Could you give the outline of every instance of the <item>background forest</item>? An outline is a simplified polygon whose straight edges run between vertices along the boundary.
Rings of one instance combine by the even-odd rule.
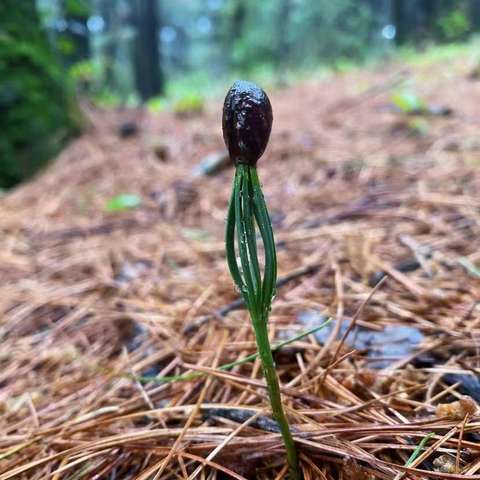
[[[0,187],[11,187],[34,172],[83,127],[75,96],[88,97],[100,106],[135,106],[145,102],[153,111],[171,107],[178,112],[201,109],[205,96],[219,93],[215,87],[240,76],[282,84],[301,75],[312,75],[328,68],[342,71],[360,62],[388,57],[399,47],[420,49],[433,44],[465,41],[480,27],[480,2],[473,0],[340,0],[333,2],[326,0],[187,0],[29,0],[2,0],[0,7],[0,127],[3,134],[0,140]]]

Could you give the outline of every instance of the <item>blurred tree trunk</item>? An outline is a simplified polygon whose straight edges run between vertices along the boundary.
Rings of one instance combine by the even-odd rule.
[[[396,35],[395,39],[397,44],[401,45],[401,44],[405,43],[407,35],[406,34],[406,28],[407,20],[405,17],[405,12],[403,2],[402,0],[393,0],[392,11],[392,18],[396,28]]]
[[[393,0],[392,9],[392,15],[396,30],[396,43],[402,45],[411,40],[418,41],[420,36],[418,31],[419,23],[419,17],[420,7],[422,2],[414,0]]]
[[[133,19],[137,30],[134,45],[134,65],[136,86],[141,99],[145,101],[153,97],[164,93],[164,77],[160,62],[159,33],[159,16],[157,10],[157,2],[154,0],[134,0],[134,6]]]
[[[423,0],[418,2],[414,5],[410,5],[410,11],[406,12],[410,16],[409,20],[412,27],[409,33],[410,40],[414,40],[417,44],[420,42],[424,42],[430,39],[435,39],[437,36],[437,26],[440,3],[438,0]]]
[[[117,28],[117,23],[115,7],[117,1],[113,0],[102,0],[99,7],[99,12],[104,21],[105,42],[103,47],[104,65],[104,79],[106,87],[116,89],[116,85],[114,67],[116,59],[118,38],[116,34]]]
[[[0,0],[0,7],[0,188],[8,188],[29,177],[60,151],[68,139],[80,130],[82,122],[80,113],[65,73],[52,51],[36,10],[35,0]]]
[[[472,27],[474,31],[478,31],[480,28],[480,1],[478,0],[470,0],[470,15],[472,23]]]
[[[364,4],[365,2],[369,8],[369,9],[372,14],[372,19],[374,24],[378,26],[385,25],[386,21],[386,14],[389,10],[389,0],[364,0]]]
[[[239,43],[244,35],[245,25],[247,17],[247,6],[244,0],[232,0],[228,2],[224,2],[224,6],[219,15],[217,21],[218,33],[218,37],[220,45],[220,49],[223,60],[227,65],[234,68],[242,66],[242,61],[236,55]]]
[[[277,67],[281,69],[285,64],[288,59],[290,51],[290,46],[287,34],[291,11],[292,11],[292,0],[281,0],[278,12],[278,18],[276,30],[278,34],[275,50],[275,54]]]
[[[233,11],[231,18],[231,22],[230,31],[231,32],[230,39],[232,45],[242,37],[247,13],[246,6],[244,0],[236,0],[234,4]]]
[[[89,31],[87,26],[87,22],[91,12],[91,6],[89,0],[62,0],[62,8],[63,14],[67,27],[66,31],[61,34],[61,52],[68,66],[69,65],[88,59],[90,56],[90,46]]]
[[[431,38],[436,38],[436,27],[438,19],[439,5],[440,7],[438,0],[423,0],[422,5],[422,23],[424,27],[425,31],[425,36]]]
[[[391,0],[366,0],[365,2],[368,7],[371,18],[369,28],[370,32],[370,36],[372,40],[380,43],[385,42],[385,39],[381,37],[381,32],[384,27],[392,22],[391,15]]]

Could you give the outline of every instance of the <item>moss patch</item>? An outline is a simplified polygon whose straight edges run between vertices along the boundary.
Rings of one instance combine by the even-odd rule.
[[[29,177],[54,156],[81,127],[81,115],[75,101],[68,77],[53,54],[36,12],[33,0],[18,2],[14,0],[1,0],[0,5],[0,188],[8,188]]]

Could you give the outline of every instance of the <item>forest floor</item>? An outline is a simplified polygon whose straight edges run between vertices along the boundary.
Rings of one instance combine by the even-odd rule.
[[[282,442],[271,416],[258,360],[241,362],[232,369],[218,368],[257,351],[247,313],[232,302],[238,297],[226,267],[223,234],[233,172],[229,167],[205,176],[196,168],[207,155],[222,157],[221,98],[200,115],[187,117],[134,111],[101,111],[87,106],[90,127],[44,173],[0,200],[0,479],[281,479],[287,476]],[[269,92],[274,111],[274,128],[269,147],[258,166],[277,239],[280,286],[271,312],[270,327],[272,343],[298,338],[275,353],[284,399],[299,450],[305,479],[480,479],[480,369],[480,109],[480,82],[464,57],[441,62],[396,65],[334,76],[322,81],[283,87]],[[392,93],[413,91],[428,109],[417,116],[400,112],[392,104]],[[132,208],[116,208],[109,200],[129,193]],[[301,333],[322,325],[329,316],[335,319],[327,326],[303,337]]]

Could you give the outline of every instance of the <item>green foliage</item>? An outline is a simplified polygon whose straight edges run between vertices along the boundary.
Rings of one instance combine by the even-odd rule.
[[[202,96],[195,92],[191,92],[186,94],[180,98],[174,103],[173,107],[173,111],[178,115],[183,116],[194,115],[198,114],[202,112],[204,108],[204,101]]]
[[[426,62],[435,61],[433,55],[453,54],[453,50],[431,50],[432,58],[418,57],[418,46],[440,41],[463,40],[479,26],[472,12],[474,0],[462,0],[458,2],[397,1],[394,8],[388,8],[388,1],[322,0],[192,0],[181,2],[177,0],[154,0],[159,7],[161,46],[161,69],[165,74],[168,103],[158,97],[148,104],[150,111],[159,112],[167,106],[183,115],[196,111],[189,99],[179,100],[175,108],[176,99],[183,95],[183,90],[207,91],[203,98],[213,95],[219,83],[224,85],[228,80],[244,76],[277,84],[299,76],[332,69],[337,72],[345,72],[371,59],[383,58],[393,52],[394,46],[401,44],[409,48],[400,52],[405,55],[413,52],[414,61]],[[91,56],[95,65],[95,80],[89,94],[106,98],[105,104],[114,103],[125,105],[125,98],[135,98],[134,64],[139,55],[132,59],[132,42],[138,32],[132,18],[125,15],[127,4],[130,8],[138,2],[103,0],[36,0],[44,7],[46,23],[52,27],[51,35],[65,63],[69,65]],[[53,27],[60,18],[86,27],[86,20],[91,15],[104,20],[102,28],[90,30],[87,43],[84,35],[68,29],[60,33]],[[388,40],[381,35],[382,28],[389,24],[397,25],[397,37]],[[108,99],[113,94],[118,100]]]
[[[349,59],[344,57],[341,57],[334,61],[332,68],[335,72],[340,73],[346,73],[355,69],[355,68],[359,66],[353,62],[353,61]]]
[[[459,9],[454,9],[438,21],[438,27],[442,38],[446,41],[453,41],[465,38],[471,29],[471,23],[465,12]]]
[[[93,62],[89,60],[85,60],[76,63],[70,67],[70,75],[75,83],[82,82],[93,82],[97,76],[97,73]]]
[[[372,13],[366,5],[352,0],[340,0],[333,2],[326,0],[320,0],[313,2],[302,0],[292,14],[289,36],[293,46],[292,51],[303,51],[302,59],[306,63],[333,63],[340,57],[359,60],[365,57],[372,44],[370,36],[370,25]],[[311,39],[308,50],[304,51],[306,38]]]
[[[374,14],[366,2],[357,2],[353,0],[317,0],[313,2],[309,0],[232,0],[220,2],[216,8],[208,6],[209,2],[199,0],[180,3],[176,0],[161,0],[165,24],[175,27],[179,33],[174,41],[164,48],[163,56],[167,71],[167,76],[181,72],[176,79],[181,81],[187,73],[204,71],[224,73],[228,71],[252,77],[260,70],[284,75],[286,69],[315,68],[320,65],[333,64],[341,57],[345,60],[338,64],[341,69],[349,62],[363,60],[378,44],[372,41],[372,19]],[[212,26],[206,33],[196,31],[195,20],[207,18]],[[178,52],[182,52],[181,60]]]
[[[84,95],[88,95],[94,98],[98,96],[101,98],[103,93],[108,97],[115,96],[112,92],[108,92],[104,87],[102,79],[102,67],[99,62],[92,59],[75,62],[68,68],[68,72],[77,93]],[[121,104],[120,100],[114,101],[112,104],[107,98],[106,104],[115,106]]]
[[[234,65],[248,69],[260,63],[299,67],[333,63],[343,56],[343,62],[353,58],[357,60],[363,58],[371,44],[369,36],[370,12],[367,6],[351,0],[338,0],[334,2],[327,0],[318,0],[314,2],[302,0],[290,3],[288,18],[283,17],[282,2],[250,2],[242,36],[233,45],[232,56]]]
[[[88,0],[64,0],[64,10],[66,15],[74,17],[85,17],[89,16],[91,12],[91,8]]]
[[[181,117],[195,116],[203,112],[205,104],[205,100],[203,96],[190,88],[179,88],[176,86],[178,88],[171,89],[167,97],[160,96],[154,97],[147,102],[147,108],[153,113],[158,113],[169,110]],[[205,88],[207,88],[207,84],[205,82]]]
[[[33,0],[18,2],[14,0],[1,0],[0,7],[0,129],[0,188],[8,188],[30,176],[35,172],[60,150],[68,139],[80,129],[81,115],[77,109],[65,74],[52,54],[45,35],[40,27]]]
[[[166,110],[167,106],[167,104],[166,100],[162,97],[154,97],[148,101],[147,104],[147,108],[153,113],[158,113]]]
[[[116,108],[122,106],[122,100],[118,94],[110,91],[104,91],[100,92],[94,96],[94,103],[100,107],[107,108]]]
[[[428,66],[440,62],[447,62],[456,59],[461,56],[474,56],[478,51],[479,45],[479,41],[473,41],[465,44],[455,43],[432,46],[425,51],[421,52],[411,47],[404,47],[398,51],[398,57],[402,62],[406,62],[414,66]]]
[[[391,100],[394,105],[404,113],[409,114],[416,114],[424,112],[426,110],[426,106],[424,102],[415,94],[411,92],[406,91],[402,92],[397,92],[392,95]]]
[[[424,437],[422,439],[409,458],[405,464],[407,467],[411,465],[420,454],[425,447],[429,440],[434,437],[435,433],[434,432],[430,432]]]
[[[71,38],[63,36],[60,36],[57,40],[56,44],[58,50],[61,55],[66,57],[71,56],[75,52],[76,48],[75,44]]]
[[[138,195],[132,194],[121,194],[109,200],[105,206],[105,211],[110,212],[119,212],[131,209],[137,207],[141,205],[141,199]]]

